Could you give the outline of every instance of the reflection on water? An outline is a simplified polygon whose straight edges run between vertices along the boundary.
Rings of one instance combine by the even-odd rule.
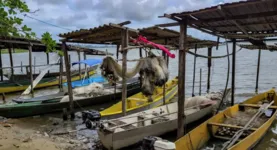
[[[236,102],[240,102],[254,95],[255,89],[256,71],[258,51],[243,49],[237,53],[236,64],[236,96],[235,98]],[[263,92],[273,87],[276,87],[277,80],[276,76],[277,72],[276,66],[277,62],[277,53],[266,51],[262,51],[261,56],[260,76],[259,83],[259,92]],[[212,59],[211,78],[211,91],[215,91],[222,90],[225,86],[226,81],[227,65],[227,57],[222,59]],[[202,70],[202,85],[201,89],[202,93],[205,93],[207,89],[207,59],[197,57],[196,79],[195,88],[196,93],[194,94],[198,95],[199,87],[199,79],[200,67]],[[275,121],[272,127],[273,130],[270,129],[263,140],[258,144],[257,149],[277,149],[276,143],[277,135],[272,131],[277,131],[276,128],[277,123]],[[186,83],[185,87],[186,91],[186,96],[190,96],[192,91],[193,65],[193,56],[187,53],[186,74]],[[176,59],[170,59],[169,69],[171,78],[177,76],[178,72],[178,55],[177,51],[172,51],[176,54]],[[28,65],[28,53],[14,54],[14,66],[20,66],[22,60],[23,65]],[[46,55],[43,53],[33,53],[33,57],[36,57],[37,65],[46,63]],[[55,86],[54,88],[47,88],[43,90],[36,91],[35,96],[59,92]],[[213,56],[226,55],[226,50],[223,45],[219,50],[213,50]],[[139,55],[139,51],[134,50],[128,53],[128,59],[136,59]],[[2,54],[3,66],[10,66],[9,58],[6,54]],[[71,61],[73,62],[78,60],[78,55],[74,52],[69,52],[71,56]],[[207,55],[208,52],[207,49],[198,49],[197,52],[198,54]],[[6,95],[7,99],[10,99],[20,94],[20,93],[10,95]],[[134,62],[128,62],[128,68],[134,67],[136,63]],[[51,72],[58,71],[58,66],[54,66]],[[21,72],[20,67],[14,70],[17,74]],[[92,58],[101,57],[103,56],[89,56],[88,54],[87,58]],[[109,48],[110,52],[115,53],[115,48]],[[230,71],[230,76],[229,87],[231,87],[231,77],[232,71]],[[39,67],[41,68],[36,68],[36,72],[37,72],[45,67]],[[73,69],[78,69],[78,65],[71,68]],[[51,53],[50,58],[50,64],[52,60]],[[81,59],[83,59],[83,54],[81,54]],[[231,43],[228,47],[231,48]],[[102,50],[107,50],[105,49],[99,49]],[[118,57],[121,59],[121,56]],[[157,52],[154,53],[158,54]]]

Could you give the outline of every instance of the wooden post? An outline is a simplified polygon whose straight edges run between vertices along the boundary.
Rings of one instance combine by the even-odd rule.
[[[186,61],[186,55],[187,37],[187,21],[185,18],[184,22],[180,22],[180,28],[179,47],[179,62],[178,81],[178,118],[177,139],[181,138],[184,134],[184,125],[185,118],[184,109],[185,91],[185,79]]]
[[[142,86],[142,75],[139,71],[140,78],[139,76],[140,82],[140,89]],[[139,48],[139,55],[141,59],[143,56],[142,52],[142,48]]]
[[[202,90],[201,92],[202,86],[202,68],[200,68],[200,75],[199,88],[199,96],[201,96],[201,94]]]
[[[23,73],[23,62],[21,60],[21,73]],[[27,74],[27,73],[26,72],[26,74]]]
[[[49,65],[50,61],[49,63],[49,52],[46,52],[47,61],[47,65]],[[50,72],[49,70],[48,73],[48,77],[50,73]]]
[[[11,79],[13,82],[14,78],[14,73],[13,62],[12,49],[12,45],[10,44],[8,49],[9,51],[10,62],[11,70],[12,77]]]
[[[33,64],[34,69],[34,73],[32,74],[35,74],[36,70],[35,72],[36,62],[36,57],[34,57],[34,66]]]
[[[28,46],[29,50],[29,65],[30,77],[31,91],[32,96],[34,94],[34,90],[33,87],[34,89],[33,84],[33,79],[32,64],[32,45],[31,44]]]
[[[163,87],[163,105],[167,104],[166,103],[165,94],[166,94],[165,85],[167,84],[164,84]],[[165,61],[168,61],[166,59],[167,57],[165,56],[167,56],[165,52],[162,53]],[[167,39],[165,39],[165,45],[167,45]],[[168,66],[167,65],[167,67],[168,67]]]
[[[127,52],[125,49],[122,53],[122,77],[123,75],[122,80],[122,112],[125,117],[126,114],[126,101],[127,93],[126,78],[125,76],[127,68]],[[122,45],[121,47],[122,49],[128,46],[129,39],[128,30],[126,29],[127,30],[122,30]]]
[[[64,57],[60,56],[60,60],[59,71],[60,72],[59,75],[59,84],[60,92],[63,92],[63,81],[62,83],[63,79],[62,80],[63,72],[63,58]]]
[[[231,106],[235,105],[234,104],[235,87],[235,74],[236,60],[236,39],[231,40],[233,41],[233,48],[232,63],[232,89],[231,102]]]
[[[66,44],[64,40],[62,43],[62,49],[64,52],[65,64],[66,70],[67,82],[68,86],[66,87],[68,87],[69,103],[69,109],[71,117],[71,119],[74,119],[75,118],[74,111],[73,95],[72,91],[71,76],[70,66],[71,64],[69,61],[70,55],[68,55],[68,50],[66,48]]]
[[[68,55],[69,64],[70,70],[71,73],[71,55]]]
[[[3,68],[2,63],[2,53],[1,52],[2,50],[0,48],[0,64],[1,70],[0,68],[1,81],[3,81],[3,71],[2,66]]]
[[[81,81],[81,65],[79,62],[79,77]],[[78,55],[78,61],[80,62],[81,60],[80,51],[77,51]],[[71,65],[71,64],[70,63],[70,65]]]
[[[120,45],[118,44],[117,43],[116,56],[117,61],[118,61],[119,53],[119,49]]]
[[[196,66],[196,56],[194,56],[194,62],[193,75],[193,82],[192,93],[192,97],[196,96],[195,95],[194,92],[195,84],[195,80]],[[195,55],[197,52],[197,44],[195,44]]]
[[[255,91],[257,95],[258,92],[258,86],[259,78],[260,64],[261,50],[262,49],[259,49],[258,56],[257,70],[256,79],[256,86]]]
[[[209,93],[210,89],[210,77],[211,69],[210,71],[212,63],[211,61],[212,59],[211,60],[212,52],[212,47],[208,47],[208,58],[209,56],[208,61],[208,70],[207,85],[207,93]]]

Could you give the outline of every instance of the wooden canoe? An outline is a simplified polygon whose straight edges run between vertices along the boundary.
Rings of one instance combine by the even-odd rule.
[[[141,92],[127,98],[126,105],[126,113],[127,115],[146,110],[152,108],[160,106],[163,104],[163,87],[156,87],[155,92],[154,90],[154,95],[152,95],[152,102],[149,101],[148,97],[144,96]],[[116,104],[100,112],[101,116],[101,118],[105,119],[109,119],[121,117],[123,116],[122,109],[122,101],[121,101]],[[165,97],[165,101],[168,102],[176,95],[177,91],[177,87],[178,81],[177,79],[174,79],[167,82],[165,87],[166,87],[165,91],[166,91]]]
[[[26,80],[22,80],[24,81],[11,82],[9,81],[1,82],[0,85],[0,93],[10,93],[14,92],[23,91],[30,85],[30,81]],[[59,80],[58,77],[51,77],[49,78],[44,78],[39,82],[35,88],[36,89],[42,88],[46,87],[55,86],[59,84]],[[71,80],[73,81],[80,80],[80,76],[78,75],[74,75],[76,76],[72,76]],[[95,71],[91,71],[90,70],[89,75],[91,75],[95,74]],[[67,82],[66,81],[66,79],[63,79],[63,83]],[[81,76],[81,80],[84,76],[84,75],[83,73]]]
[[[104,147],[110,150],[114,150],[123,148],[134,144],[140,141],[147,136],[159,136],[168,132],[173,131],[177,129],[177,118],[178,102],[167,104],[162,106],[151,109],[116,119],[109,120],[102,123],[104,127],[97,130],[100,140]],[[200,105],[189,106],[190,105],[185,105],[186,122],[184,123],[188,124],[198,120],[208,115],[211,115],[214,107],[216,106],[217,101],[212,101],[207,99],[204,103],[200,102],[195,103]],[[192,99],[197,101],[198,99]],[[202,107],[199,106],[202,104]]]
[[[230,150],[244,150],[253,148],[265,134],[269,128],[276,117],[277,111],[276,112],[277,104],[277,97],[274,89],[255,96],[251,98],[240,104],[237,104],[231,107],[230,107],[214,116],[194,129],[184,136],[175,142],[176,150],[190,150],[194,149],[195,150],[200,149],[207,146],[208,142],[212,142],[214,140],[221,141],[223,143],[231,139],[233,135],[219,135],[219,129],[224,128],[230,130],[239,130],[243,128],[243,126],[236,125],[225,123],[228,119],[237,117],[235,115],[242,112],[246,112],[246,110],[252,110],[259,109],[260,105],[258,104],[264,101],[270,101],[270,95],[273,95],[274,104],[268,109],[272,111],[271,112],[268,117],[262,116],[266,120],[263,124],[256,128],[251,128],[243,132],[248,132],[248,134],[241,136],[238,140],[233,146],[228,148]],[[247,120],[245,121],[250,121],[250,118]]]
[[[59,102],[61,98],[57,98],[59,99],[53,99],[49,101],[45,102],[35,102],[16,104],[10,104],[0,105],[0,116],[6,117],[9,118],[17,118],[31,116],[44,114],[62,111],[64,107],[65,108],[69,108],[69,102]],[[82,111],[85,107],[89,107],[93,106],[95,108],[99,107],[100,104],[103,104],[111,102],[111,103],[118,102],[121,98],[122,94],[120,90],[121,89],[118,89],[116,94],[114,94],[114,93],[96,97],[79,99],[78,100],[74,100],[74,107],[78,109],[82,108]],[[138,81],[136,77],[136,80],[130,80],[129,84],[127,84],[127,95],[130,96],[140,92],[140,84],[139,79]]]

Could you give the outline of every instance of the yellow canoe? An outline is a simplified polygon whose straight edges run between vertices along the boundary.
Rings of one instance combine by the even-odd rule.
[[[255,96],[251,98],[240,104],[237,104],[219,113],[197,127],[181,138],[175,142],[176,150],[195,150],[200,149],[206,146],[209,141],[210,143],[213,139],[220,140],[223,142],[229,141],[232,135],[221,135],[225,132],[234,134],[233,130],[237,131],[243,128],[243,126],[234,125],[226,122],[228,119],[236,117],[236,114],[241,116],[241,113],[246,113],[252,111],[256,111],[260,108],[260,103],[264,101],[268,101],[271,95],[274,101],[273,105],[268,108],[273,112],[270,114],[270,117],[262,116],[264,120],[259,127],[253,127],[248,130],[246,130],[244,136],[241,136],[235,144],[228,148],[228,150],[244,150],[253,148],[261,139],[266,132],[269,128],[276,117],[277,111],[276,112],[277,104],[277,97],[274,89],[273,89],[263,93]],[[219,130],[224,128],[226,130]],[[250,119],[245,121],[251,120]]]
[[[147,97],[142,94],[141,92],[136,94],[132,96],[127,98],[126,107],[126,114],[130,114],[146,110],[152,108],[157,107],[163,104],[163,87],[156,87],[155,92],[154,90],[154,95],[152,95],[152,102],[149,102]],[[123,116],[122,109],[122,100],[114,105],[100,112],[102,118],[106,118],[112,119],[110,118],[115,118]],[[177,86],[178,84],[178,80],[176,79],[172,79],[174,80],[171,80],[166,83],[165,90],[166,94],[165,95],[165,101],[168,102],[176,95],[178,90]]]
[[[23,91],[28,88],[29,84],[30,86],[30,81],[21,81],[23,82],[14,83],[8,82],[4,82],[0,83],[0,93],[9,93],[14,92]],[[43,78],[35,88],[36,89],[47,87],[54,86],[59,84],[59,78],[57,77],[50,77],[48,78]],[[82,74],[81,77],[78,75],[73,76],[71,79],[73,81],[79,80],[82,79],[84,76],[84,74]],[[89,75],[91,75],[95,74],[95,70],[89,72]],[[67,80],[65,79],[63,79],[63,83],[67,82]]]

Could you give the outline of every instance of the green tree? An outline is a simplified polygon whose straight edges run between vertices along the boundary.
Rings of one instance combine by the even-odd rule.
[[[45,44],[46,48],[46,53],[53,52],[55,52],[59,54],[57,55],[63,56],[63,52],[59,50],[56,50],[56,41],[52,39],[52,35],[48,32],[45,32],[42,36],[41,42],[44,44]]]
[[[26,3],[21,0],[0,0],[0,36],[10,36],[25,37],[30,38],[35,37],[35,33],[30,30],[32,29],[26,26],[27,25],[22,25],[22,23],[23,19],[19,17],[18,13],[19,14],[21,14],[31,12],[26,4]]]

